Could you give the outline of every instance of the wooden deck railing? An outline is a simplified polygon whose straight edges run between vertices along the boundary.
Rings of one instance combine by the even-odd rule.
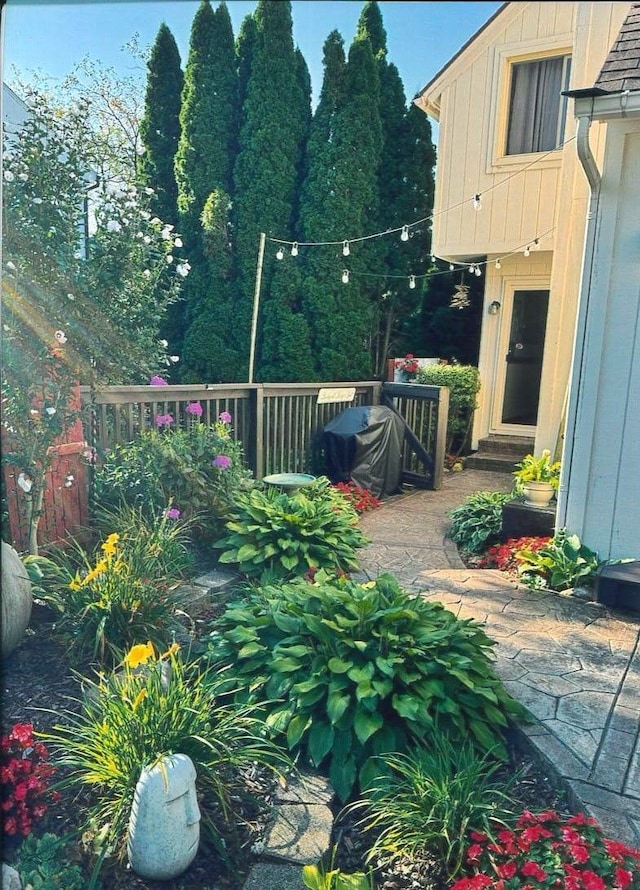
[[[319,445],[324,425],[347,407],[386,404],[391,405],[402,415],[408,429],[403,457],[403,469],[426,482],[425,487],[439,488],[444,457],[444,439],[442,433],[447,421],[448,395],[446,388],[418,386],[404,387],[372,381],[284,384],[212,384],[156,386],[114,386],[94,391],[81,386],[82,401],[88,410],[85,430],[87,442],[103,456],[117,443],[130,441],[145,430],[155,428],[157,416],[170,413],[174,420],[173,428],[187,427],[191,417],[185,410],[188,403],[198,401],[203,408],[202,423],[213,423],[224,410],[231,415],[233,436],[242,442],[247,463],[257,478],[280,472],[314,472],[314,454]],[[416,455],[422,469],[416,471]]]

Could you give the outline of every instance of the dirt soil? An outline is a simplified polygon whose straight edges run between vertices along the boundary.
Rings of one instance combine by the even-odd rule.
[[[58,720],[57,713],[72,708],[79,691],[79,683],[66,651],[56,639],[53,613],[41,605],[35,603],[30,626],[24,640],[2,665],[2,732],[6,732],[17,722],[33,723],[36,731],[45,731]],[[272,787],[267,777],[255,776],[247,779],[248,790],[254,793],[255,804],[239,803],[236,832],[228,832],[228,849],[235,853],[232,868],[227,867],[217,855],[202,850],[188,870],[179,878],[166,882],[144,880],[123,866],[104,866],[102,874],[102,890],[241,890],[254,859],[251,847],[263,837],[269,819]],[[567,812],[565,799],[532,756],[511,744],[511,761],[504,771],[505,778],[520,769],[521,773],[514,787],[514,796],[525,806],[535,810],[552,807]],[[419,862],[398,862],[392,867],[376,871],[376,890],[446,890],[448,884],[443,880],[438,862],[427,860]],[[365,870],[364,858],[370,843],[351,819],[338,816],[341,808],[336,806],[336,821],[333,840],[337,848],[336,864],[345,871]],[[51,805],[46,815],[35,824],[37,836],[49,830],[59,835],[81,828],[83,815],[83,795],[72,798],[67,791],[59,804]],[[17,847],[16,839],[4,837],[3,859],[14,862]],[[83,867],[89,865],[77,844],[70,854]],[[85,675],[92,676],[91,670],[86,666]]]

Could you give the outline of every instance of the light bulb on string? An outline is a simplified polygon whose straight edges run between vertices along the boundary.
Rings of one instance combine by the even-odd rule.
[[[294,242],[291,248],[291,255],[295,257],[296,256],[298,255],[298,242]]]
[[[449,266],[449,271],[454,271],[455,267],[453,263],[450,263]]]
[[[481,197],[480,193],[476,193],[473,198],[473,206],[474,210],[479,211],[482,209]]]
[[[411,275],[409,278],[409,288],[413,290],[416,286],[416,279],[415,275]]]
[[[436,257],[433,253],[431,256],[431,260],[432,264],[435,264],[436,262]]]
[[[402,226],[401,237],[400,235],[401,240],[405,242],[409,240],[409,229],[408,225],[404,225]]]
[[[497,258],[495,262],[495,268],[497,269],[501,269],[501,262],[500,258]]]
[[[343,284],[345,284],[349,283],[349,270],[345,269],[342,273],[342,277],[341,279]]]
[[[523,253],[525,257],[528,257],[530,254],[530,247],[531,246],[527,245],[524,250]]]
[[[343,256],[349,256],[350,254],[350,249],[349,242],[345,240],[343,243],[343,247],[342,252]]]
[[[540,249],[539,239],[537,237],[535,240],[534,238],[533,248],[531,249],[538,250]]]
[[[480,277],[482,273],[481,267],[478,265],[476,265],[474,272],[474,273],[476,277]]]
[[[279,247],[276,254],[276,258],[279,260],[282,260],[284,256],[284,251],[282,247]]]

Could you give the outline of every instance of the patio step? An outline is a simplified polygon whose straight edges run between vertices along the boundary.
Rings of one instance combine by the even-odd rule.
[[[529,453],[533,453],[534,439],[527,437],[517,437],[498,435],[490,435],[478,441],[478,450],[473,454],[468,456],[465,461],[467,467],[471,469],[485,470],[497,472],[513,473],[516,465]]]

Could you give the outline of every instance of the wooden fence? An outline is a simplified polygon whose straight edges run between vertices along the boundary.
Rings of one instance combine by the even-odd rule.
[[[202,408],[201,422],[214,423],[223,411],[231,415],[231,432],[242,444],[246,461],[256,479],[278,472],[303,472],[317,474],[322,461],[322,432],[327,423],[347,407],[385,404],[395,410],[403,419],[405,430],[402,460],[403,481],[425,488],[440,489],[445,455],[445,434],[448,412],[448,389],[439,387],[366,381],[322,384],[239,384],[106,387],[97,391],[80,386],[83,409],[83,428],[58,448],[49,478],[39,537],[43,546],[60,542],[88,521],[88,484],[85,479],[86,462],[81,454],[88,448],[94,448],[100,462],[116,444],[130,442],[147,429],[155,429],[159,416],[171,414],[173,428],[186,428],[194,417],[185,410],[189,403],[199,402]],[[8,505],[10,532],[19,550],[24,549],[24,511],[13,470],[5,466],[5,500]]]

